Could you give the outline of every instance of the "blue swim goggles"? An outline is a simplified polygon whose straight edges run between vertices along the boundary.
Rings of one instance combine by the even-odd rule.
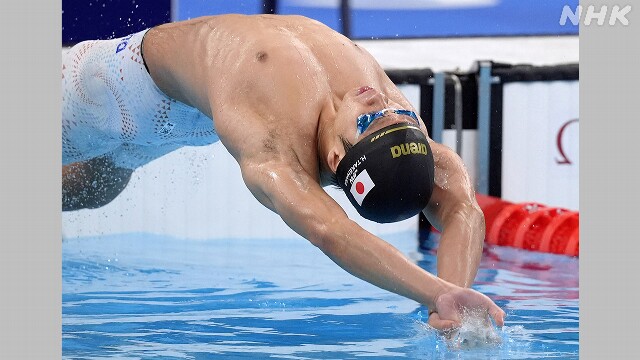
[[[416,123],[419,127],[419,121],[417,116],[413,111],[407,110],[387,108],[379,111],[364,114],[357,116],[357,128],[356,137],[357,137],[366,131],[373,121],[377,119],[387,115],[391,113],[408,116],[415,120]]]

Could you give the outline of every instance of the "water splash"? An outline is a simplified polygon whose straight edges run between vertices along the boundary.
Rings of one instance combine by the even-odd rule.
[[[535,359],[540,357],[538,351],[532,348],[533,340],[532,335],[522,325],[506,326],[500,329],[496,328],[492,325],[487,325],[484,315],[467,311],[462,320],[462,325],[459,330],[448,337],[427,324],[428,317],[419,310],[413,319],[415,323],[415,336],[407,341],[412,345],[405,351],[408,357],[414,359],[467,359],[471,360],[488,359]]]
[[[501,344],[502,340],[496,329],[486,316],[486,312],[473,309],[465,309],[461,318],[462,324],[460,328],[452,333],[448,338],[448,346],[453,349],[474,349],[490,347],[496,347]]]

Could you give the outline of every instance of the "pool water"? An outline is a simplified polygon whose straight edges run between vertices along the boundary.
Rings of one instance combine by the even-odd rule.
[[[179,239],[149,234],[128,234],[63,240],[62,349],[64,359],[353,359],[365,357],[375,359],[578,359],[578,259],[497,247],[486,248],[474,288],[488,295],[507,312],[506,326],[497,332],[502,343],[460,350],[449,347],[447,341],[426,325],[427,309],[415,302],[377,288],[348,274],[303,239],[245,239],[200,241]],[[435,251],[420,250],[412,233],[384,237],[425,269],[435,272]]]

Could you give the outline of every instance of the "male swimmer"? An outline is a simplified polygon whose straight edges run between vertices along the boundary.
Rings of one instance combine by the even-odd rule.
[[[476,202],[473,187],[460,158],[448,148],[432,141],[413,107],[367,51],[321,23],[299,16],[221,15],[165,24],[119,39],[78,43],[64,56],[62,70],[63,102],[63,210],[100,207],[108,203],[124,189],[134,169],[185,145],[205,145],[220,141],[240,165],[245,184],[261,204],[280,215],[286,224],[317,247],[342,268],[365,281],[429,306],[429,324],[440,331],[458,327],[464,309],[479,309],[502,327],[505,313],[486,296],[469,288],[474,281],[482,252],[485,231],[483,215]],[[341,187],[360,214],[379,223],[403,220],[422,211],[442,233],[437,256],[438,278],[417,266],[391,245],[368,232],[352,221],[322,187],[333,184]]]

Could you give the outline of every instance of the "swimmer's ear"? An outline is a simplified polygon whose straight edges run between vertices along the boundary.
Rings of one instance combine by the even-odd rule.
[[[332,172],[336,174],[338,165],[342,159],[346,154],[353,146],[345,137],[339,136],[340,144],[335,144],[329,151],[327,157],[327,163]]]
[[[328,152],[327,159],[327,163],[332,173],[336,174],[338,165],[344,155],[344,154],[339,152],[339,149],[338,149],[334,147]]]

